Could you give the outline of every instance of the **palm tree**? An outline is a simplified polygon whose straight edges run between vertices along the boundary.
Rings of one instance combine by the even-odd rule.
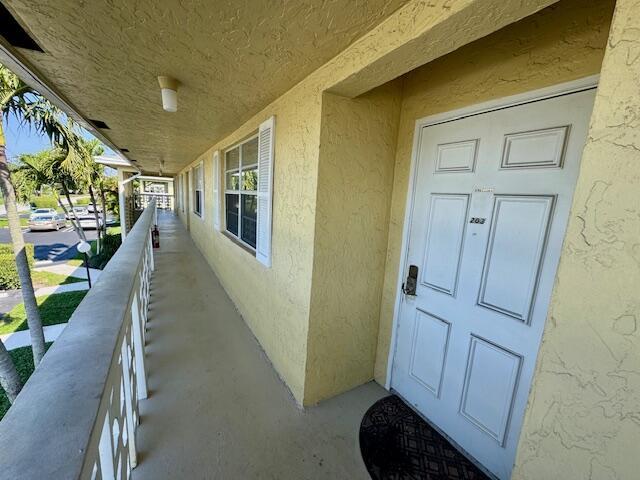
[[[77,136],[61,111],[41,96],[3,65],[0,63],[0,114],[6,122],[10,113],[21,119],[22,123],[47,136],[67,157],[76,155],[79,149]],[[30,334],[35,367],[37,366],[45,353],[44,333],[34,291],[17,210],[15,189],[11,181],[10,170],[6,155],[4,131],[0,120],[0,187],[5,200],[10,234],[12,242]]]
[[[49,149],[33,154],[23,154],[19,156],[19,163],[12,168],[12,178],[17,198],[21,201],[28,201],[33,195],[47,187],[52,189],[57,200],[59,206],[70,221],[80,239],[85,239],[84,232],[77,218],[62,200],[59,194],[59,190],[67,193],[67,198],[70,203],[68,195],[69,189],[76,187],[75,182],[71,175],[59,167],[67,154],[59,149]]]
[[[104,150],[100,141],[96,139],[86,140],[82,139],[79,141],[84,153],[84,161],[72,171],[75,172],[77,181],[81,182],[87,185],[88,190],[93,208],[96,226],[97,236],[96,249],[98,254],[100,252],[101,240],[103,233],[102,226],[106,226],[106,220],[101,227],[94,187],[101,191],[100,185],[103,174],[103,167],[95,162],[94,157],[102,154]],[[103,203],[103,216],[106,215]]]
[[[31,338],[34,363],[37,367],[45,352],[45,343],[43,330],[34,290],[26,251],[17,209],[15,193],[10,177],[10,171],[6,156],[6,143],[2,121],[0,119],[0,188],[4,197],[9,227],[20,284]],[[28,104],[26,97],[32,90],[14,74],[0,64],[0,109],[3,119],[7,119],[10,112],[21,115]],[[2,370],[2,378],[15,379],[12,373],[8,370]],[[5,368],[7,364],[6,359],[0,362],[0,367]],[[42,130],[42,126],[37,126]]]
[[[4,344],[0,340],[0,384],[4,390],[10,403],[13,403],[17,395],[22,388],[22,383],[15,366]]]

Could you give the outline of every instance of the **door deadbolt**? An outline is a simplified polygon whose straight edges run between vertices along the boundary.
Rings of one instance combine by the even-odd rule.
[[[418,267],[415,265],[410,265],[408,275],[406,279],[405,283],[402,284],[402,290],[405,295],[416,296],[417,283],[418,273]]]

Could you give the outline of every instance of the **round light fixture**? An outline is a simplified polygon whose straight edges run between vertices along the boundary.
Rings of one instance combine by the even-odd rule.
[[[77,245],[77,249],[79,252],[84,254],[89,252],[91,250],[91,246],[88,242],[84,241],[82,241]]]
[[[159,76],[158,81],[161,88],[161,92],[163,109],[168,112],[177,112],[177,97],[178,81],[172,77],[166,76]]]

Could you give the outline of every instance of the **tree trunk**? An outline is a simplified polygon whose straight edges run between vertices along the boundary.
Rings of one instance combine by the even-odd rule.
[[[103,239],[107,236],[107,214],[106,197],[104,189],[102,183],[99,186],[99,190],[102,212],[102,221],[103,235]]]
[[[10,179],[10,173],[5,153],[4,142],[0,142],[0,188],[4,197],[7,214],[10,235],[13,247],[17,270],[20,281],[23,300],[33,349],[34,365],[37,366],[45,353],[45,345],[44,334],[31,277],[29,265],[17,209],[15,191]],[[2,131],[0,131],[0,139],[3,139]]]
[[[22,388],[22,383],[12,359],[4,344],[0,340],[0,384],[4,390],[11,405]]]
[[[65,217],[69,219],[71,223],[73,228],[76,232],[80,238],[82,238],[79,230],[80,230],[79,224],[76,224],[76,221],[74,220],[75,216],[72,216],[69,212],[69,211],[62,201],[59,195],[56,195],[57,201],[58,199],[58,204],[63,211],[65,215]]]
[[[96,253],[100,254],[101,244],[101,229],[99,215],[96,201],[93,189],[91,185],[89,185],[89,189],[90,199],[93,206],[94,214],[96,225],[97,234],[96,249]]]
[[[75,221],[77,223],[72,222],[76,231],[81,240],[86,241],[86,236],[78,219],[75,213],[68,189],[64,182],[61,182],[61,187],[65,196],[70,207],[71,216]],[[66,209],[63,208],[67,214]]]

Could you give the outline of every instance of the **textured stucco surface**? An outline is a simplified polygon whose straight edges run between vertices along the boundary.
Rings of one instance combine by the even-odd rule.
[[[614,0],[600,1],[565,0],[553,6],[412,72],[404,77],[404,87],[396,157],[393,194],[391,206],[387,258],[380,316],[379,337],[376,361],[375,378],[381,384],[385,384],[401,252],[401,246],[415,123],[420,118],[493,99],[516,94],[599,73],[606,42]]]
[[[297,400],[302,403],[303,395],[309,308],[310,282],[312,269],[315,213],[315,200],[321,104],[320,96],[314,86],[302,85],[293,89],[243,126],[197,159],[192,165],[204,160],[205,176],[205,193],[204,216],[199,217],[188,210],[190,233],[220,279],[223,286]],[[272,268],[266,268],[226,236],[213,228],[213,216],[212,157],[215,150],[221,150],[221,164],[223,164],[223,150],[256,131],[260,123],[271,115],[276,115],[273,196]]]
[[[517,479],[552,478],[634,479],[640,476],[640,336],[640,169],[640,3],[636,0],[618,0],[602,69],[602,74],[585,149],[547,326],[543,340],[513,478]]]
[[[307,354],[304,404],[311,404],[352,388],[372,379],[377,341],[379,309],[387,241],[388,213],[392,189],[394,160],[401,96],[401,83],[397,80],[353,100],[327,93],[323,94],[317,191],[313,269]]]
[[[40,0],[6,0],[6,4],[32,33],[46,53],[21,51],[43,76],[87,118],[104,120],[111,128],[102,132],[117,145],[130,149],[130,158],[138,160],[143,169],[157,174],[161,166],[165,173],[172,174],[330,59],[386,18],[408,0],[307,0],[285,1],[230,0],[213,2],[202,0],[116,0],[112,1]],[[169,75],[179,79],[179,111],[174,114],[163,113],[157,75]]]
[[[346,52],[352,66],[349,71],[343,72],[340,81],[331,87],[330,92],[351,97],[359,95],[380,84],[391,80],[441,56],[555,3],[558,0],[480,0],[421,0],[408,3],[376,28],[353,44]]]
[[[311,367],[318,373],[317,380],[329,385],[305,383],[308,344],[314,344],[313,359],[328,358],[324,349],[331,351],[332,345],[323,328],[314,329],[309,336],[309,325],[315,240],[317,183],[322,115],[322,94],[368,62],[378,61],[387,42],[396,43],[396,38],[406,39],[403,30],[391,29],[385,24],[383,28],[375,27],[366,37],[365,43],[358,41],[325,64],[189,164],[181,173],[204,159],[206,200],[204,218],[200,218],[190,212],[185,220],[196,243],[203,252],[258,340],[299,403],[308,403],[341,389],[362,375],[358,373],[350,376],[339,373],[339,369],[353,362],[351,353],[344,350],[345,364],[338,357],[325,367]],[[259,123],[272,115],[276,115],[273,209],[272,267],[268,270],[225,236],[214,231],[211,213],[212,187],[211,157],[215,149],[223,150],[257,130]],[[410,4],[415,15],[413,21],[427,30],[435,28],[458,11],[450,7],[453,2],[416,0]],[[502,18],[519,18],[536,9],[537,2],[508,3],[477,0],[495,8],[503,4]],[[354,325],[368,324],[372,306],[358,301],[362,309],[354,308]],[[447,22],[448,30],[439,30],[441,36],[466,38],[466,31],[458,29],[465,23]],[[488,20],[485,25],[487,34],[499,27]],[[315,393],[305,400],[305,388]],[[373,222],[367,228],[383,228]],[[392,17],[405,14],[401,8]]]
[[[231,0],[213,3],[200,0],[186,0],[89,2],[32,0],[6,0],[8,6],[31,32],[47,53],[21,51],[32,66],[85,118],[104,120],[111,128],[102,132],[117,146],[129,148],[129,155],[147,172],[173,174],[212,144],[229,134],[276,98],[309,75],[327,82],[323,89],[334,88],[334,92],[354,97],[557,1],[551,0],[313,0],[259,2],[248,0]],[[161,111],[157,75],[172,75],[180,81],[178,113],[168,115]]]

